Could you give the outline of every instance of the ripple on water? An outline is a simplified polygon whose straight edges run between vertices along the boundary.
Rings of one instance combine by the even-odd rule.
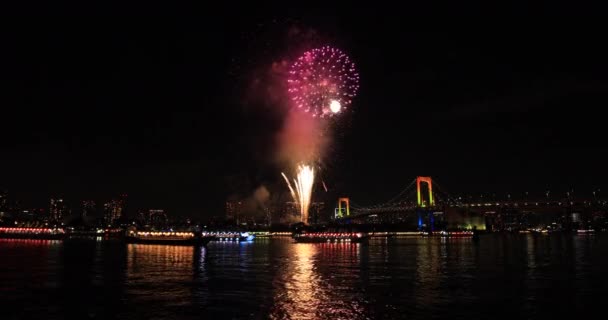
[[[206,317],[228,319],[408,319],[483,317],[499,318],[586,314],[601,310],[606,285],[604,270],[608,270],[608,240],[606,236],[582,237],[566,235],[534,236],[530,235],[516,236],[486,235],[477,245],[466,239],[412,238],[373,240],[368,244],[295,244],[289,239],[273,239],[245,244],[233,243],[211,243],[207,249],[183,246],[131,245],[110,242],[74,243],[0,240],[0,298],[3,318],[14,318],[24,312],[32,318],[61,319],[68,317],[87,318],[158,319],[198,319]]]

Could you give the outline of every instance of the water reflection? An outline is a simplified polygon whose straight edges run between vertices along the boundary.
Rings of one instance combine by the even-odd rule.
[[[273,239],[248,243],[211,243],[208,250],[198,247],[154,245],[127,245],[121,242],[76,240],[64,241],[32,240],[0,240],[0,301],[11,307],[0,309],[0,318],[18,318],[24,312],[28,318],[60,319],[69,318],[147,319],[151,318],[194,319],[209,318],[226,319],[306,319],[493,318],[544,318],[561,315],[570,316],[601,311],[607,285],[604,272],[608,266],[608,236],[582,237],[574,235],[531,235],[487,235],[476,244],[467,239],[413,238],[371,240],[368,245],[350,244],[297,244],[288,239]]]
[[[361,315],[362,311],[360,297],[357,293],[353,294],[353,288],[358,287],[360,268],[360,254],[361,246],[357,244],[307,244],[302,243],[292,245],[289,249],[290,257],[275,279],[274,307],[269,317],[275,319],[310,319],[343,318],[354,319]]]
[[[29,288],[37,286],[57,286],[58,282],[48,270],[56,267],[59,262],[58,258],[61,242],[57,240],[25,239],[0,239],[0,250],[1,254],[0,273],[0,292],[7,293],[8,301],[4,300],[4,302],[17,301],[23,298],[27,295]]]
[[[313,319],[321,304],[320,298],[327,296],[325,287],[315,270],[315,256],[319,249],[315,246],[311,244],[303,244],[294,246],[292,263],[289,264],[287,268],[284,281],[285,285],[285,297],[286,301],[277,301],[284,309],[289,318],[304,319]]]
[[[152,317],[168,317],[181,308],[192,304],[192,286],[193,276],[204,272],[205,247],[140,244],[129,244],[127,250],[127,294],[132,303],[150,306],[144,310],[135,310],[138,316],[144,315]]]
[[[425,308],[433,304],[437,299],[439,295],[439,290],[441,279],[441,274],[442,264],[445,264],[447,257],[442,255],[441,251],[445,251],[446,242],[444,237],[440,239],[434,238],[425,239],[428,244],[418,246],[416,258],[416,305]],[[443,256],[443,260],[439,259]]]

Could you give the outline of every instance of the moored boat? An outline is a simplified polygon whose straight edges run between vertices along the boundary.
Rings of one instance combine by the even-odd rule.
[[[431,232],[425,231],[420,232],[420,235],[425,236],[430,236],[451,237],[473,237],[476,233],[472,231],[448,231],[442,230],[444,231],[435,231]]]
[[[215,238],[212,236],[207,236],[197,232],[185,231],[142,231],[130,230],[125,238],[128,243],[139,243],[160,244],[183,245],[205,245]]]
[[[302,243],[357,243],[367,241],[369,237],[366,233],[358,232],[357,233],[351,232],[306,232],[302,233],[297,233],[293,235],[293,239],[297,242]]]
[[[595,232],[595,230],[593,229],[578,229],[576,230],[578,235],[589,235],[589,234],[593,235]]]
[[[42,239],[57,240],[64,239],[66,235],[64,228],[50,228],[44,227],[40,228],[30,227],[0,227],[0,238],[17,239]]]
[[[211,241],[222,241],[235,242],[252,241],[256,236],[247,232],[204,232],[203,235],[213,237]]]

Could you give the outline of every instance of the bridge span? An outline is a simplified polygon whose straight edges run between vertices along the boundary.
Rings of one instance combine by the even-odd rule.
[[[608,216],[608,201],[595,198],[575,198],[570,196],[557,199],[553,198],[509,200],[491,200],[485,199],[465,201],[461,198],[452,196],[443,190],[429,177],[418,177],[394,197],[386,202],[370,206],[360,206],[348,198],[341,197],[339,201],[340,205],[336,208],[334,219],[338,223],[377,224],[395,224],[402,225],[408,229],[438,228],[469,229],[473,227],[483,230],[498,230],[518,226],[545,225],[558,224],[564,227],[575,227],[585,224],[592,224],[600,220],[606,223]]]

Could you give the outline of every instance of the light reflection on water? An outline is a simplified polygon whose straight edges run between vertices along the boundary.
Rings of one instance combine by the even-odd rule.
[[[139,303],[152,306],[164,306],[160,308],[152,307],[144,312],[153,316],[159,316],[166,315],[166,309],[187,305],[189,301],[182,298],[189,296],[193,270],[198,263],[204,264],[204,253],[195,254],[195,250],[204,252],[205,248],[196,248],[192,246],[178,246],[143,244],[129,244],[127,250],[127,295],[131,297],[134,303]],[[163,281],[162,289],[158,288],[157,283]]]
[[[353,267],[359,265],[360,244],[296,244],[291,250],[292,256],[286,260],[286,266],[278,273],[275,282],[274,307],[270,315],[271,318],[282,319],[308,319],[353,317],[360,312],[358,303],[356,303],[356,295],[350,294],[343,297],[342,293],[351,290],[350,281],[358,276]]]
[[[545,318],[549,316],[571,316],[600,311],[607,287],[608,239],[606,235],[587,236],[565,235],[487,235],[477,244],[466,238],[426,238],[374,239],[368,244],[297,244],[290,239],[260,239],[250,243],[212,243],[207,247],[126,244],[116,241],[74,240],[62,241],[28,240],[0,240],[0,319],[20,318],[22,310],[31,318],[60,319],[64,318],[185,319],[217,318],[226,319],[318,319],[473,318]]]

